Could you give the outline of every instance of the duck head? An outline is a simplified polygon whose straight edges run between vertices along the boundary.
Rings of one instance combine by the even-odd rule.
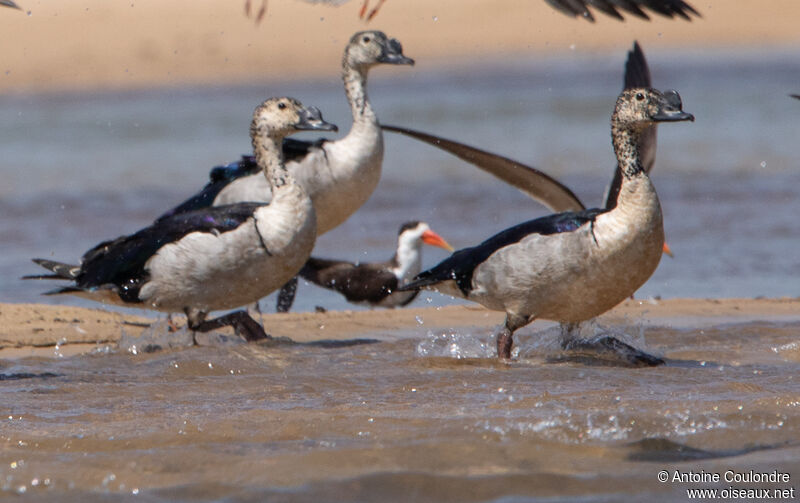
[[[347,65],[351,67],[368,67],[379,64],[414,65],[414,60],[404,56],[401,43],[396,39],[387,37],[383,32],[376,30],[358,32],[352,36],[345,50],[344,58]]]
[[[682,102],[679,94],[673,90],[662,92],[652,88],[631,88],[623,91],[618,98],[612,119],[612,123],[618,126],[624,126],[634,129],[638,129],[662,122],[694,121],[694,116],[682,110]]]
[[[316,130],[323,131],[338,131],[337,126],[327,122],[323,119],[320,111],[315,107],[305,107],[298,100],[288,97],[281,97],[277,98],[271,98],[265,101],[255,109],[251,125],[251,135],[258,136],[266,136],[274,138],[281,138],[298,131]]]

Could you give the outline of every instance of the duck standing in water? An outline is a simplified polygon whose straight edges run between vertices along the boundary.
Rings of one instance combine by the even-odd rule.
[[[341,293],[349,302],[356,303],[364,302],[373,307],[383,307],[392,308],[409,304],[417,295],[419,291],[395,291],[398,287],[410,281],[421,271],[421,252],[422,244],[440,247],[452,252],[453,248],[425,222],[411,221],[403,224],[398,233],[396,253],[389,261],[377,263],[357,263],[311,257],[299,273],[301,277],[318,285]]]
[[[662,213],[656,192],[642,164],[640,145],[642,134],[654,123],[694,120],[692,115],[683,111],[680,97],[676,91],[661,92],[650,88],[626,89],[618,98],[611,122],[613,145],[622,177],[616,205],[612,208],[559,213],[520,224],[505,230],[474,247],[460,250],[433,268],[423,272],[413,281],[399,290],[426,288],[477,302],[488,308],[506,312],[506,322],[496,335],[497,353],[500,358],[510,358],[514,332],[538,318],[557,321],[568,326],[575,325],[604,313],[632,295],[654,272],[661,258],[664,241]],[[635,364],[660,364],[662,360],[643,353],[612,337],[605,337],[595,342],[565,340],[561,342],[568,349],[585,348],[592,343],[599,349],[616,351]]]
[[[336,130],[335,126],[324,121],[318,109],[304,107],[296,100],[289,98],[271,98],[255,108],[250,130],[256,160],[272,192],[270,203],[241,203],[204,208],[163,218],[152,225],[133,234],[102,243],[85,253],[80,264],[75,266],[42,259],[33,259],[36,263],[52,271],[51,275],[29,276],[24,279],[62,279],[74,281],[72,285],[50,291],[45,294],[72,294],[103,302],[168,312],[186,312],[191,331],[203,332],[230,325],[248,341],[268,338],[262,327],[244,311],[236,311],[211,320],[205,320],[210,311],[232,309],[254,302],[278,288],[297,273],[309,257],[316,239],[316,216],[310,197],[285,166],[281,147],[284,137],[298,131],[313,130]]]

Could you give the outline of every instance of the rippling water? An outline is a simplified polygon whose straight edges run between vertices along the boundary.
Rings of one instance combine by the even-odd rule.
[[[18,360],[1,363],[0,494],[23,493],[30,499],[133,501],[582,501],[684,501],[687,485],[658,483],[658,470],[781,470],[800,478],[800,395],[794,379],[800,362],[800,324],[752,322],[701,327],[610,327],[632,342],[669,358],[667,367],[637,370],[552,361],[557,334],[548,330],[519,336],[520,358],[509,366],[493,360],[489,328],[375,334],[384,341],[335,348],[309,345],[250,346],[217,339],[208,346],[186,349],[178,336],[159,351],[147,354],[145,341],[123,340],[122,348],[100,347],[91,355]],[[318,107],[345,131],[350,120],[338,80],[322,82],[287,82],[235,88],[163,90],[133,93],[0,96],[0,171],[0,300],[90,304],[74,298],[41,298],[42,283],[18,281],[20,275],[39,271],[28,260],[35,255],[70,261],[101,240],[138,229],[203,185],[209,168],[250,150],[247,129],[252,108],[265,96],[290,94]],[[797,130],[800,103],[786,96],[799,90],[800,61],[792,54],[648,53],[657,87],[678,89],[697,123],[663,125],[654,179],[664,208],[668,240],[677,257],[665,260],[638,296],[739,297],[800,295],[797,216],[800,212]],[[621,83],[622,56],[590,61],[578,54],[556,61],[513,60],[484,71],[375,70],[369,93],[383,121],[433,132],[502,153],[549,171],[591,204],[598,204],[614,164],[607,122]],[[346,224],[318,240],[317,255],[379,261],[392,254],[396,228],[407,219],[425,219],[456,247],[468,246],[513,223],[546,213],[523,195],[441,153],[407,139],[388,136],[383,180],[371,201]],[[301,284],[296,309],[352,308],[327,291]],[[449,304],[450,298],[423,294],[417,304]],[[445,255],[430,248],[424,257],[430,266]]]
[[[3,370],[0,487],[5,491],[78,502],[88,497],[112,500],[125,495],[136,501],[496,501],[617,501],[626,500],[683,501],[686,488],[714,486],[657,482],[658,470],[777,470],[792,473],[792,484],[769,484],[763,487],[793,486],[800,467],[800,398],[794,378],[800,358],[800,324],[760,322],[695,328],[615,327],[670,360],[666,367],[639,370],[550,361],[549,351],[556,335],[550,329],[520,337],[521,358],[511,364],[500,364],[481,350],[491,335],[466,328],[397,335],[384,342],[355,341],[349,346],[227,344],[145,353],[101,346],[90,356],[8,362]]]

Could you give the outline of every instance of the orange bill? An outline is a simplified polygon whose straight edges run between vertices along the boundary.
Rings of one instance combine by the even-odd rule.
[[[438,234],[431,230],[426,230],[422,235],[422,241],[426,244],[443,248],[451,252],[455,249],[448,243]]]

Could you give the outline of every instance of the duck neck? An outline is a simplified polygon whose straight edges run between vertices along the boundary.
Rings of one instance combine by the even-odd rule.
[[[640,146],[642,131],[631,127],[626,127],[616,124],[612,124],[612,134],[614,150],[618,160],[618,165],[623,178],[623,182],[636,178],[645,174],[645,171],[641,161],[640,150]]]
[[[353,66],[345,60],[343,63],[343,70],[342,77],[344,82],[345,92],[350,105],[354,123],[354,126],[365,124],[377,124],[377,118],[368,99],[366,88],[369,67],[365,65]]]
[[[260,138],[254,136],[252,140],[253,149],[257,164],[262,169],[273,192],[291,184],[293,181],[284,164],[282,148],[282,138]]]

